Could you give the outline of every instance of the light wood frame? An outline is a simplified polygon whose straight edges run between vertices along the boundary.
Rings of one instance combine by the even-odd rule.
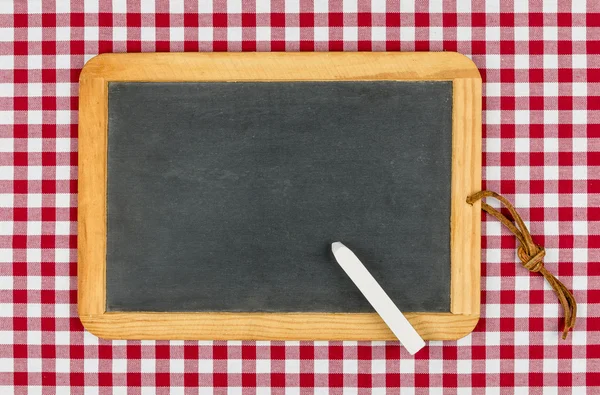
[[[480,190],[481,178],[481,77],[474,63],[465,56],[452,52],[418,53],[188,53],[104,54],[91,59],[84,67],[80,77],[79,112],[78,279],[78,308],[80,319],[87,330],[102,338],[123,339],[258,340],[262,339],[305,340],[395,340],[394,335],[376,313],[230,313],[106,312],[107,122],[108,83],[115,81],[162,82],[207,81],[323,81],[356,80],[453,81],[453,116],[451,199],[451,304],[449,313],[406,313],[407,318],[425,340],[451,340],[460,338],[471,332],[480,317],[480,202],[471,207],[464,201],[468,195]]]

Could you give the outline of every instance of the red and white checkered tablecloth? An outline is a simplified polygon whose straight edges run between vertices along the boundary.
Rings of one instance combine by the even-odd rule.
[[[199,393],[358,393],[386,393],[535,394],[600,393],[600,88],[600,0],[466,1],[332,1],[219,1],[213,4],[194,0],[163,2],[151,0],[124,1],[0,0],[0,394],[180,394]],[[547,247],[546,266],[575,293],[579,305],[576,329],[565,341],[559,340],[562,312],[552,291],[541,276],[529,273],[517,262],[514,239],[496,220],[483,218],[482,317],[473,334],[456,342],[431,342],[413,358],[395,342],[285,342],[103,341],[83,330],[76,312],[77,112],[78,75],[85,61],[101,52],[176,51],[284,51],[458,51],[474,59],[484,79],[484,186],[514,200],[537,242]]]

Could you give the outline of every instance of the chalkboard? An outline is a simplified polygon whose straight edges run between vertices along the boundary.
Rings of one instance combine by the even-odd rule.
[[[228,339],[371,340],[395,339],[393,334],[334,260],[330,244],[339,240],[353,250],[424,339],[455,339],[470,333],[479,317],[480,204],[468,205],[464,199],[481,188],[481,78],[472,61],[456,53],[272,53],[158,54],[102,54],[87,62],[80,76],[78,191],[78,312],[84,327],[100,337],[118,339]]]
[[[402,311],[450,311],[450,198],[452,111],[452,82],[426,82],[374,81],[370,82],[110,83],[108,91],[108,192],[107,311],[274,311],[365,312],[373,310],[335,261],[329,250],[331,242],[341,240],[358,254]]]

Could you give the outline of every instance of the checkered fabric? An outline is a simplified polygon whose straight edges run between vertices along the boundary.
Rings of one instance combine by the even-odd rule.
[[[167,3],[151,0],[122,1],[0,0],[0,394],[180,394],[199,393],[354,393],[361,392],[386,393],[535,394],[600,393],[600,354],[600,2],[596,0],[474,1],[448,0],[331,2],[312,0],[264,2],[257,0],[208,3],[195,0]],[[566,341],[559,340],[562,313],[554,293],[541,277],[522,268],[515,257],[515,239],[495,219],[483,218],[482,319],[472,334],[456,342],[431,342],[413,358],[395,342],[287,342],[103,341],[84,331],[76,311],[77,115],[78,75],[86,60],[101,52],[181,51],[343,51],[458,51],[474,59],[484,80],[484,185],[514,201],[536,240],[547,248],[546,266],[573,291],[578,302],[578,325]]]

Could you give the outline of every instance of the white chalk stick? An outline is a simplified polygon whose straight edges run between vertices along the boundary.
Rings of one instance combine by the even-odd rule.
[[[332,251],[338,263],[381,317],[394,334],[411,355],[415,353],[425,346],[425,342],[381,287],[354,253],[340,242],[334,242],[332,245]]]

